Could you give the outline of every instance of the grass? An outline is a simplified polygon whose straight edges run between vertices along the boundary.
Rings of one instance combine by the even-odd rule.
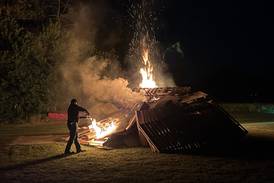
[[[266,122],[274,122],[274,114],[263,113],[255,112],[230,112],[230,113],[235,119],[241,123],[249,123]]]
[[[140,148],[136,148],[109,150],[102,150],[94,148],[85,147],[87,152],[66,157],[53,159],[50,158],[63,152],[64,144],[52,144],[48,145],[37,145],[19,146],[13,147],[10,157],[10,163],[4,165],[18,164],[15,167],[11,166],[2,172],[7,182],[265,182],[274,180],[273,170],[274,166],[273,161],[265,160],[245,159],[231,158],[219,156],[189,155],[159,154],[151,153],[150,149]]]
[[[262,111],[263,106],[265,108],[274,105],[269,104],[265,104],[247,103],[225,103],[220,105],[228,112],[237,120],[242,123],[248,123],[261,122],[265,122],[274,121],[274,113],[270,113],[262,112],[263,110]]]
[[[0,128],[0,132],[1,136],[8,135],[34,135],[53,134],[63,134],[67,132],[66,122],[65,124],[65,122],[59,123],[61,122],[55,122],[57,123],[51,122],[53,123],[49,123],[31,124],[22,124],[18,125],[9,124],[1,125]]]
[[[61,155],[65,147],[65,143],[34,144],[30,145],[8,145],[13,139],[21,135],[41,135],[67,133],[66,124],[59,123],[53,124],[21,125],[0,125],[0,172],[1,182],[60,182],[64,183],[77,182],[252,182],[274,182],[274,150],[270,147],[274,147],[274,123],[262,123],[255,124],[249,123],[243,124],[249,131],[249,135],[244,143],[240,146],[236,146],[224,153],[208,154],[157,154],[153,153],[147,148],[133,148],[106,150],[83,146],[86,152],[65,157]],[[255,121],[265,121],[265,118],[257,117]],[[244,114],[241,119],[248,118]]]
[[[232,158],[213,156],[189,155],[155,154],[151,153],[149,149],[137,148],[112,150],[108,151],[92,148],[86,148],[87,152],[40,163],[32,163],[33,160],[40,159],[46,159],[63,152],[64,144],[52,144],[50,145],[41,145],[19,146],[14,148],[11,156],[11,160],[13,164],[24,165],[16,168],[5,171],[5,178],[11,182],[265,182],[273,180],[273,171],[274,163],[268,160],[256,160]],[[23,162],[31,162],[28,164]]]
[[[19,136],[34,135],[47,135],[51,134],[53,135],[62,134],[66,134],[67,132],[67,128],[65,124],[65,122],[54,122],[50,123],[30,124],[4,124],[0,125],[0,145],[10,144],[13,140]]]

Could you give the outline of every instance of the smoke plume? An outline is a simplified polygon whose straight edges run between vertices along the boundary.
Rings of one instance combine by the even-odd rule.
[[[123,72],[115,55],[110,53],[97,53],[95,42],[96,34],[98,33],[100,24],[104,17],[99,10],[102,5],[93,7],[89,6],[81,6],[71,11],[70,15],[73,23],[73,26],[68,29],[68,37],[66,41],[66,54],[64,63],[60,65],[60,69],[62,77],[62,86],[64,97],[67,102],[68,103],[71,98],[77,98],[80,105],[88,108],[94,117],[99,118],[105,117],[105,116],[122,108],[128,108],[137,102],[143,101],[144,97],[138,93],[132,91],[128,86],[128,81],[121,77]]]

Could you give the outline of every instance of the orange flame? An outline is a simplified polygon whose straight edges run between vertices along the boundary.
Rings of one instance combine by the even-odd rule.
[[[142,62],[144,66],[144,67],[139,70],[141,71],[139,71],[142,77],[142,81],[139,85],[139,87],[144,88],[154,88],[158,87],[156,83],[153,78],[153,67],[149,59],[149,49],[145,48],[143,50],[142,58]]]
[[[117,127],[114,123],[113,121],[109,124],[110,125],[104,128],[98,126],[96,120],[91,118],[92,123],[93,124],[89,125],[89,128],[92,132],[92,129],[95,133],[96,137],[96,139],[100,139],[106,137],[108,135],[109,135],[115,131]]]

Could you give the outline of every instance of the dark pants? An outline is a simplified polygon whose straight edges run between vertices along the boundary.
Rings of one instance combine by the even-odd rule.
[[[73,123],[68,123],[67,125],[70,133],[70,137],[68,141],[66,146],[65,153],[69,152],[71,148],[72,143],[74,142],[77,152],[80,151],[81,151],[81,147],[78,141],[78,139],[77,126],[78,126],[76,122],[71,122]]]

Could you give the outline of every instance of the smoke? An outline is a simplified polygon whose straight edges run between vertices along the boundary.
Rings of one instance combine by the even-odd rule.
[[[104,17],[100,10],[103,5],[99,4],[100,5],[86,6],[82,5],[75,9],[70,13],[73,26],[68,29],[68,36],[66,40],[66,54],[64,63],[60,65],[60,70],[62,77],[60,90],[65,97],[63,97],[68,103],[71,98],[77,98],[80,105],[87,107],[94,117],[99,118],[105,117],[105,116],[122,108],[129,108],[137,102],[144,100],[144,97],[140,94],[132,91],[128,86],[128,81],[122,77],[123,72],[114,53],[100,53],[96,50],[95,41],[96,35],[98,34],[100,25]]]
[[[160,45],[157,41],[154,30],[155,25],[154,22],[156,15],[155,15],[150,3],[145,3],[146,1],[142,0],[142,3],[133,5],[129,13],[131,14],[134,34],[130,44],[129,57],[131,69],[125,72],[120,65],[121,62],[111,49],[103,52],[98,50],[98,45],[116,45],[119,36],[114,36],[116,32],[109,28],[109,34],[113,39],[102,38],[103,32],[106,31],[106,18],[111,18],[105,15],[108,8],[106,1],[91,1],[87,4],[78,4],[71,9],[65,18],[67,22],[65,27],[66,37],[64,42],[65,46],[65,51],[64,61],[60,62],[59,73],[61,75],[59,83],[59,91],[56,96],[64,108],[68,105],[71,98],[77,98],[80,104],[88,109],[96,119],[102,118],[112,113],[124,108],[129,108],[136,103],[144,100],[144,96],[139,93],[132,91],[128,86],[134,87],[139,86],[141,76],[139,71],[142,66],[141,57],[142,57],[141,42],[144,38],[150,51],[149,56],[154,68],[154,77],[159,87],[175,86],[174,82],[163,60],[164,51],[160,51]],[[127,81],[130,77],[130,82]]]

